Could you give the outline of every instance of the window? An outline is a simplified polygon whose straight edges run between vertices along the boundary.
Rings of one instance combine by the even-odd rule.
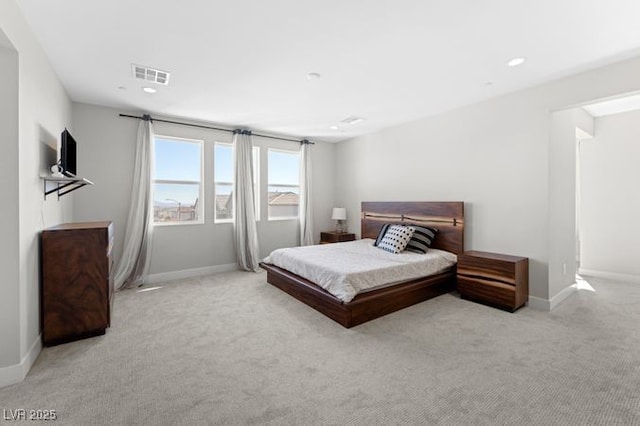
[[[268,216],[269,220],[289,219],[298,217],[299,193],[299,164],[300,154],[296,151],[289,151],[269,149],[268,154]]]
[[[203,216],[201,187],[202,173],[202,155],[203,141],[160,136],[156,136],[154,143],[154,163],[152,183],[154,224],[165,224],[202,223]]]
[[[224,143],[216,143],[214,153],[215,206],[215,222],[231,222],[233,219],[233,199],[232,194],[234,178],[233,145]],[[259,173],[260,151],[260,147],[253,147],[253,169],[254,197],[256,221],[260,219],[260,208]]]
[[[231,144],[216,143],[214,153],[215,205],[215,221],[220,222],[231,221],[233,218],[233,202],[232,198],[233,180],[233,150]]]

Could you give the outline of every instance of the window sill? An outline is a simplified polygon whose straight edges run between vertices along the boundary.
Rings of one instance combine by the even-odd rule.
[[[230,219],[226,220],[216,220],[215,219],[214,224],[233,224],[234,222],[234,220],[233,219]],[[261,219],[256,219],[255,221],[256,223],[260,223],[261,221]]]
[[[299,220],[299,217],[270,217],[269,216],[268,221],[284,221],[295,220]]]
[[[155,227],[168,227],[178,226],[199,225],[204,225],[204,221],[182,221],[180,222],[154,222],[153,225]]]

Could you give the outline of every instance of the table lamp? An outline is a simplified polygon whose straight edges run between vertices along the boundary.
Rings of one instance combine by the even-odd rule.
[[[343,221],[346,220],[346,210],[345,208],[341,208],[337,207],[339,208],[333,208],[332,217],[333,220],[336,220],[336,231],[337,233],[341,233],[345,232],[344,228]]]

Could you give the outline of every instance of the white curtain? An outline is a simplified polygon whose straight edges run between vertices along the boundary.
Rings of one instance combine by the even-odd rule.
[[[299,205],[300,233],[300,244],[303,246],[314,244],[313,215],[312,208],[312,177],[311,154],[311,143],[306,140],[301,141],[300,172],[300,201]]]
[[[259,257],[258,240],[255,215],[253,176],[253,146],[251,132],[236,130],[233,139],[235,172],[234,187],[233,187],[235,216],[234,221],[234,235],[238,263],[241,269],[254,272],[259,270]]]
[[[151,248],[152,224],[151,191],[152,143],[154,136],[153,126],[150,117],[145,115],[138,128],[133,179],[128,213],[123,252],[114,274],[114,282],[117,289],[134,287],[142,285],[148,270]]]

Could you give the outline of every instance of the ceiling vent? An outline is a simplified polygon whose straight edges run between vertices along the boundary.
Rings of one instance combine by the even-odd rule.
[[[140,79],[148,82],[152,82],[163,85],[168,85],[169,81],[170,73],[168,72],[155,69],[139,65],[132,64],[132,71],[133,75],[136,79]]]
[[[365,120],[363,117],[351,116],[349,116],[341,121],[341,122],[349,125],[353,125],[361,122]]]

